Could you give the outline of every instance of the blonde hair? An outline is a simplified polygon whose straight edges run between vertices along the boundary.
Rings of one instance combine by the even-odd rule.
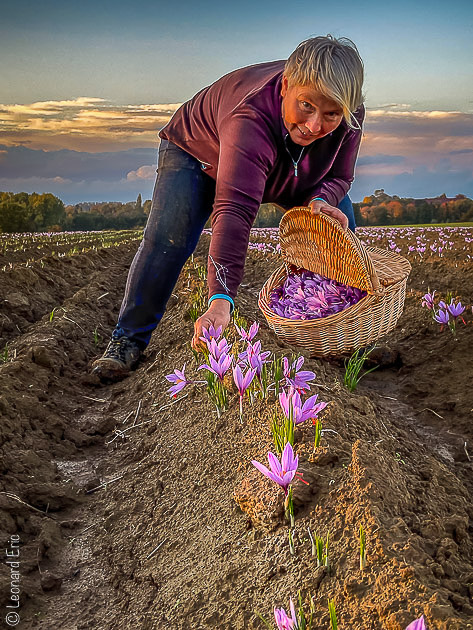
[[[360,107],[363,102],[362,88],[364,75],[363,63],[356,46],[352,41],[346,38],[337,39],[330,35],[311,38],[301,42],[287,60],[284,71],[289,86],[300,85],[313,87],[327,97],[335,101],[341,106],[346,123],[352,128],[361,128],[353,114]]]

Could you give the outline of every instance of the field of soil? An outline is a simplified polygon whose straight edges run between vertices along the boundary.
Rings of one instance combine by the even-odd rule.
[[[6,627],[44,630],[187,629],[253,630],[265,628],[256,611],[272,622],[274,606],[288,608],[290,597],[315,602],[314,630],[330,630],[327,600],[334,600],[340,630],[401,630],[424,613],[429,630],[473,630],[473,318],[470,305],[455,337],[430,319],[419,298],[430,288],[443,296],[450,290],[467,305],[473,304],[473,263],[464,254],[464,236],[450,236],[458,247],[439,256],[413,257],[404,313],[376,356],[379,367],[364,378],[353,393],[343,385],[344,361],[323,361],[277,340],[257,308],[257,295],[264,281],[280,263],[277,256],[250,250],[237,308],[249,323],[259,321],[262,348],[278,355],[300,352],[317,377],[311,391],[330,404],[321,416],[324,430],[320,447],[313,452],[314,428],[310,422],[297,429],[295,447],[306,483],[293,486],[296,516],[294,555],[290,554],[280,491],[251,465],[252,458],[263,462],[273,446],[269,424],[275,398],[245,405],[244,421],[240,423],[237,392],[231,394],[230,407],[219,419],[203,388],[188,387],[172,400],[164,376],[187,362],[186,375],[200,378],[190,348],[193,324],[186,312],[199,279],[192,263],[187,264],[164,317],[139,367],[123,382],[103,386],[89,372],[92,361],[103,352],[117,315],[129,266],[138,242],[61,257],[50,255],[28,261],[19,255],[0,272],[0,463],[0,533],[2,549],[19,549],[20,601],[12,600],[12,567],[3,562],[0,575],[1,622]],[[330,568],[316,566],[307,529],[325,538],[330,533]],[[360,572],[358,533],[361,524],[367,533],[367,566]],[[202,236],[193,263],[205,264],[208,236]]]

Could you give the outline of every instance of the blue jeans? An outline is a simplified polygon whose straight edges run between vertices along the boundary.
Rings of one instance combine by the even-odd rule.
[[[165,309],[183,266],[194,250],[204,227],[211,214],[215,195],[215,181],[203,171],[201,163],[196,159],[172,143],[162,139],[159,150],[158,167],[151,208],[143,238],[131,265],[117,324],[111,338],[117,339],[125,335],[131,339],[143,350],[149,343],[152,333],[164,315]],[[345,196],[339,207],[349,218],[350,228],[354,230],[354,218],[353,207],[349,198]]]

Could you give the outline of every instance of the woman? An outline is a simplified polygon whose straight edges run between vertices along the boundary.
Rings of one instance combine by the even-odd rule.
[[[287,60],[260,64],[233,71],[202,90],[180,108],[161,132],[157,174],[151,210],[143,239],[131,266],[117,325],[104,355],[94,363],[94,371],[103,380],[114,380],[127,374],[137,363],[160,319],[183,266],[194,250],[206,222],[211,217],[212,233],[208,262],[209,310],[196,321],[192,344],[196,347],[203,327],[228,325],[236,294],[242,278],[250,230],[261,203],[274,202],[286,209],[295,206],[309,206],[314,213],[322,212],[335,218],[345,227],[355,228],[352,204],[346,195],[354,178],[354,169],[361,139],[364,110],[362,103],[363,63],[352,41],[328,36],[311,38],[301,43]]]

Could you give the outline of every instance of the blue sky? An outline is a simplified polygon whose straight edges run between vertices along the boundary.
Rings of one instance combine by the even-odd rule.
[[[462,193],[473,197],[473,2],[397,2],[381,6],[380,2],[315,2],[241,1],[229,4],[222,2],[142,2],[138,5],[118,0],[111,2],[25,2],[20,0],[2,8],[0,26],[0,190],[52,191],[68,202],[91,200],[129,200],[141,192],[144,198],[152,196],[157,133],[178,105],[206,85],[234,68],[264,61],[286,58],[300,41],[311,35],[326,34],[349,37],[357,44],[366,66],[365,96],[368,113],[353,196],[356,201],[379,187],[399,196],[427,196]]]

